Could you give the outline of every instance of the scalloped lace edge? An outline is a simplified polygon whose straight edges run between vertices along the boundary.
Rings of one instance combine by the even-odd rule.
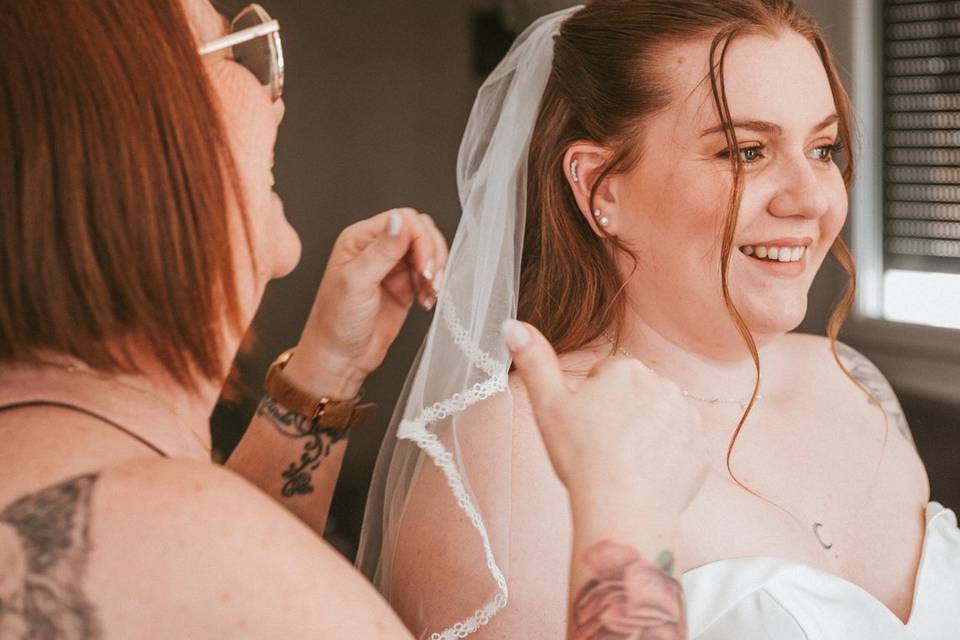
[[[433,462],[443,473],[459,507],[465,512],[480,536],[485,554],[486,565],[498,588],[497,594],[469,617],[454,624],[443,631],[431,633],[430,640],[450,640],[467,637],[489,622],[492,617],[507,605],[508,590],[504,574],[497,564],[482,516],[468,493],[452,455],[440,441],[436,434],[428,431],[427,425],[463,411],[469,407],[498,393],[505,391],[507,387],[506,363],[500,362],[481,349],[471,338],[457,316],[452,304],[444,306],[443,319],[456,344],[466,356],[470,364],[488,374],[488,378],[424,409],[415,420],[402,420],[398,428],[397,438],[413,442],[430,457]]]

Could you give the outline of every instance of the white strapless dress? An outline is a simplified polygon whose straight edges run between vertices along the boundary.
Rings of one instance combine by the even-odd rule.
[[[906,625],[877,599],[859,586],[830,573],[799,563],[772,557],[746,557],[713,562],[684,573],[682,580],[686,600],[690,640],[960,640],[960,532],[954,512],[932,501],[926,508],[927,524],[915,586],[911,616]]]

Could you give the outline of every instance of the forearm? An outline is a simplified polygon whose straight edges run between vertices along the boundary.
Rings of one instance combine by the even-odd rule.
[[[322,535],[347,446],[348,430],[321,427],[309,419],[292,412],[268,396],[264,396],[244,436],[225,465],[257,486]],[[350,398],[358,394],[361,378],[326,373],[318,366],[313,366],[295,354],[284,370],[285,376],[298,387],[317,397]]]
[[[674,640],[687,640],[686,616],[682,590],[677,577],[675,552],[679,529],[678,518],[633,506],[626,501],[622,506],[589,504],[573,505],[574,531],[571,570],[568,640],[591,640],[609,637],[652,637]]]

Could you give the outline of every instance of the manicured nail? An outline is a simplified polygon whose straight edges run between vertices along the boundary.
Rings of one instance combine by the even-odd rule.
[[[402,228],[403,220],[399,212],[394,210],[389,213],[388,234],[390,237],[394,237],[398,236]]]
[[[428,311],[432,310],[435,305],[437,301],[436,297],[430,296],[423,305],[424,309]]]
[[[433,259],[429,259],[423,271],[423,276],[427,281],[433,280],[434,275],[433,271],[435,264]]]
[[[521,350],[529,345],[531,338],[530,334],[522,324],[514,320],[506,320],[502,326],[502,331],[507,345],[510,350],[515,352]]]
[[[432,286],[435,293],[439,293],[442,286],[444,273],[444,269],[440,269],[432,281]]]

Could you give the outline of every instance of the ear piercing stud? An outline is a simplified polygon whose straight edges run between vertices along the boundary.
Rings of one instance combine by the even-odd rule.
[[[574,183],[579,183],[578,168],[579,159],[574,159],[570,165],[571,178]]]
[[[600,227],[606,228],[609,225],[610,221],[608,217],[603,215],[600,209],[596,209],[592,212],[594,217],[597,221]]]

